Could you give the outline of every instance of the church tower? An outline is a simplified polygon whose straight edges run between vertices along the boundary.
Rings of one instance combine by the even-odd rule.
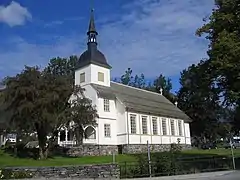
[[[97,36],[98,34],[95,27],[94,16],[94,12],[95,11],[91,10],[91,13],[87,35],[88,36],[87,49],[85,52],[83,52],[78,60],[76,67],[75,74],[75,84],[78,85],[84,86],[91,83],[97,84],[110,87],[110,72],[111,66],[108,64],[104,54],[99,51],[97,45],[98,45],[97,40]]]

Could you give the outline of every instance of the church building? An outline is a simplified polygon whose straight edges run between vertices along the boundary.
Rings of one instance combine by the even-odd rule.
[[[160,93],[156,93],[145,90],[132,87],[111,81],[111,68],[104,54],[98,50],[98,46],[97,37],[98,33],[95,27],[93,10],[92,10],[87,34],[88,38],[87,46],[87,50],[82,53],[77,63],[77,67],[75,73],[75,84],[79,85],[85,89],[85,96],[92,100],[93,105],[96,105],[99,117],[97,120],[97,127],[89,126],[85,127],[85,129],[87,136],[83,141],[84,144],[95,145],[102,148],[102,149],[121,152],[140,152],[147,147],[148,142],[154,150],[158,151],[167,150],[172,143],[180,144],[185,148],[190,148],[191,146],[190,129],[189,124],[192,120],[174,104],[171,102]],[[65,133],[59,137],[58,142],[61,146],[70,145],[75,143],[73,139],[69,138],[67,128]]]

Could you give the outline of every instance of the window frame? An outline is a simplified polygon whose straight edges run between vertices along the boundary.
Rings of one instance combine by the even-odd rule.
[[[104,112],[110,112],[110,100],[108,99],[103,99],[103,106]]]
[[[158,135],[159,134],[158,127],[158,118],[156,117],[152,117],[152,131],[153,135]]]
[[[98,81],[100,82],[104,82],[104,73],[102,72],[98,72]]]
[[[175,120],[174,119],[170,119],[170,125],[171,131],[171,135],[174,136],[176,135],[175,122]]]
[[[86,82],[85,72],[81,73],[80,74],[80,78],[79,76],[80,80],[80,83],[82,83]]]
[[[183,125],[182,120],[178,120],[178,130],[179,136],[183,136],[183,128],[182,123]]]
[[[130,114],[130,133],[133,134],[137,134],[137,130],[136,119],[136,115],[132,114]]]
[[[147,119],[148,121],[147,116],[141,116],[142,128],[142,134],[148,134],[148,124]]]
[[[104,137],[110,138],[111,136],[111,124],[104,124]]]
[[[162,120],[162,124],[161,122],[162,126],[162,135],[165,135],[163,136],[167,135],[167,119],[165,118],[160,119]]]

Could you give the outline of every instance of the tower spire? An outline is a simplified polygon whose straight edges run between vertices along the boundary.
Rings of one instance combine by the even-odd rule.
[[[94,14],[93,4],[93,0],[91,0],[91,7],[90,18],[88,32],[87,31],[88,39],[88,48],[95,49],[96,49],[97,43],[97,36],[98,34],[95,27]]]
[[[91,11],[89,24],[89,28],[87,34],[88,35],[92,34],[90,33],[95,33],[97,35],[98,34],[95,27],[94,14],[94,10],[92,7]]]

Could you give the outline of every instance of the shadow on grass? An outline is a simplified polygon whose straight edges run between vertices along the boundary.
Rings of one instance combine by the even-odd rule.
[[[39,149],[37,148],[25,148],[24,146],[20,145],[16,148],[13,146],[6,147],[2,149],[2,153],[6,154],[4,155],[9,155],[13,157],[16,157],[22,159],[32,159],[37,160],[39,157]],[[69,148],[65,148],[60,146],[55,146],[51,148],[50,148],[48,153],[48,157],[49,159],[53,159],[56,157],[58,157],[71,158],[71,157],[67,155],[67,150],[68,152]]]

